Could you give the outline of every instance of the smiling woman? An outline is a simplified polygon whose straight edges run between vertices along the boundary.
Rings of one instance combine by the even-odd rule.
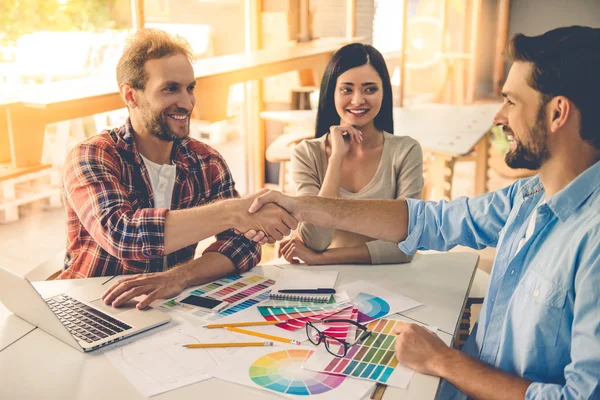
[[[372,46],[355,43],[343,47],[335,53],[329,62],[321,83],[315,138],[301,143],[295,148],[291,160],[293,177],[298,195],[310,194],[329,197],[394,199],[399,198],[421,198],[423,185],[422,168],[422,152],[418,142],[407,136],[394,136],[393,129],[391,82],[385,62],[381,54]],[[344,231],[324,228],[304,222],[298,229],[299,237],[281,243],[279,256],[283,256],[290,262],[302,261],[310,264],[357,263],[392,263],[407,262],[412,259],[399,250],[396,243],[391,243]]]

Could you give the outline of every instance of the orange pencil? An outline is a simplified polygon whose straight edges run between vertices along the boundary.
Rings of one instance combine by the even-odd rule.
[[[274,325],[279,324],[284,322],[286,321],[258,321],[254,322],[244,322],[215,324],[211,324],[204,326],[205,328],[212,329],[216,328],[235,327],[253,326]]]
[[[290,339],[271,335],[261,333],[247,330],[228,326],[224,329],[234,332],[250,335],[263,338],[281,342],[299,345],[302,343],[299,341]]]
[[[230,343],[209,343],[187,344],[181,347],[194,348],[207,348],[230,347],[264,347],[273,346],[273,342],[234,342]]]

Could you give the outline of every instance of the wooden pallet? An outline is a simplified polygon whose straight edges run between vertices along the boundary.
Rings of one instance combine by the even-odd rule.
[[[30,167],[16,168],[6,164],[0,164],[0,223],[7,223],[17,221],[21,215],[25,213],[25,208],[36,204],[45,207],[57,207],[62,205],[61,201],[60,178],[58,171],[54,169],[48,164],[42,164]]]

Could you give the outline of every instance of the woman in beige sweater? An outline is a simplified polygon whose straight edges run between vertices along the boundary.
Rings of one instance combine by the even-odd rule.
[[[382,55],[372,46],[355,43],[343,47],[334,54],[328,64],[321,83],[315,139],[304,141],[295,147],[291,161],[293,178],[295,182],[297,195],[313,195],[352,198],[421,198],[423,186],[423,164],[421,148],[417,141],[407,136],[393,136],[392,93],[389,75]],[[396,243],[386,242],[345,231],[329,229],[303,222],[298,228],[299,237],[281,242],[279,254],[291,263],[301,261],[311,265],[322,264],[362,263],[373,264],[410,262],[411,258],[400,251]]]

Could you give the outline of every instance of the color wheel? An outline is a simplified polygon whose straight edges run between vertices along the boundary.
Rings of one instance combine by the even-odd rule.
[[[390,311],[390,307],[388,303],[380,297],[376,297],[366,293],[361,292],[353,299],[353,303],[358,307],[358,322],[366,322],[386,316]]]
[[[271,353],[259,358],[250,366],[249,375],[252,381],[258,385],[272,390],[281,393],[293,395],[314,395],[323,393],[331,390],[342,384],[345,379],[344,376],[315,372],[300,368],[307,358],[311,356],[314,351],[310,350],[285,350]]]

